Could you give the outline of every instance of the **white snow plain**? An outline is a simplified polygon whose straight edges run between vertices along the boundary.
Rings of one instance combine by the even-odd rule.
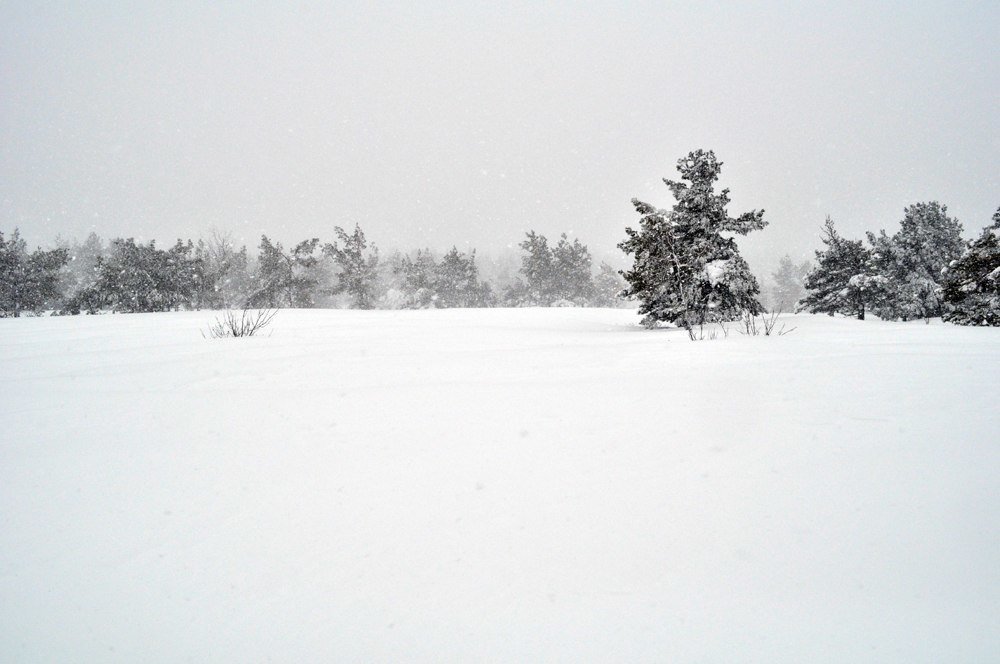
[[[1000,654],[1000,330],[789,315],[784,322],[799,329],[784,337],[729,337],[692,343],[682,330],[642,330],[633,310],[527,309],[384,312],[285,310],[261,338],[211,340],[200,336],[214,318],[207,312],[0,320],[0,661],[16,662],[987,662]]]

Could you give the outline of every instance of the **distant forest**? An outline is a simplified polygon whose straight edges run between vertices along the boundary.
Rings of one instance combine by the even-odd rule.
[[[30,251],[16,229],[6,237],[0,230],[0,312],[7,317],[43,313],[156,312],[186,309],[293,308],[417,309],[467,307],[576,306],[622,306],[623,279],[607,262],[595,267],[587,246],[563,234],[555,243],[531,230],[520,244],[520,268],[499,285],[481,277],[475,250],[463,252],[454,247],[441,255],[426,249],[382,255],[357,225],[351,232],[335,226],[333,243],[311,237],[287,249],[263,234],[254,256],[227,235],[215,233],[207,239],[179,241],[167,248],[122,237],[106,242],[92,232],[83,242],[58,240],[54,249]]]

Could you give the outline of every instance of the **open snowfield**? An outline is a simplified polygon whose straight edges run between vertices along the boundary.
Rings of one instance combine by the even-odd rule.
[[[785,337],[730,337],[692,344],[681,330],[641,330],[634,312],[620,310],[528,309],[414,312],[280,311],[265,338],[206,340],[198,333],[214,319],[209,312],[0,320],[0,662],[582,662],[996,662],[1000,650],[1000,330],[789,315],[797,330]]]

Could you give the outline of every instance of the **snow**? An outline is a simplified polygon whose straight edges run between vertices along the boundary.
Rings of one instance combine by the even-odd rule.
[[[729,337],[691,343],[682,330],[641,330],[634,311],[567,309],[407,311],[281,311],[264,338],[211,340],[198,333],[215,319],[207,312],[0,320],[0,533],[0,660],[24,662],[246,661],[895,662],[990,661],[1000,652],[1000,514],[997,387],[1000,374],[1000,330],[783,315],[793,334],[781,337]]]
[[[722,278],[729,264],[729,260],[715,260],[705,264],[705,273],[712,286],[716,285]]]

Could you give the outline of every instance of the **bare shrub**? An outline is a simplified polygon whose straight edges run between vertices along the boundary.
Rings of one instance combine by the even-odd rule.
[[[748,336],[756,336],[760,335],[769,336],[773,334],[777,336],[783,336],[790,333],[798,328],[795,327],[786,329],[784,324],[779,328],[775,330],[779,315],[783,312],[779,309],[768,314],[763,314],[759,316],[759,323],[757,316],[749,312],[744,312],[741,319],[743,329],[738,331],[742,334]]]
[[[208,336],[203,330],[202,335],[208,338],[250,337],[269,325],[278,312],[278,309],[258,309],[244,308],[240,310],[227,310],[221,317],[217,317],[215,323],[208,328]]]
[[[694,341],[705,340],[715,340],[719,338],[719,332],[721,331],[724,337],[728,337],[729,331],[724,322],[718,322],[718,329],[710,328],[706,334],[705,328],[704,324],[700,324],[696,327],[692,326],[686,328],[690,340]]]

